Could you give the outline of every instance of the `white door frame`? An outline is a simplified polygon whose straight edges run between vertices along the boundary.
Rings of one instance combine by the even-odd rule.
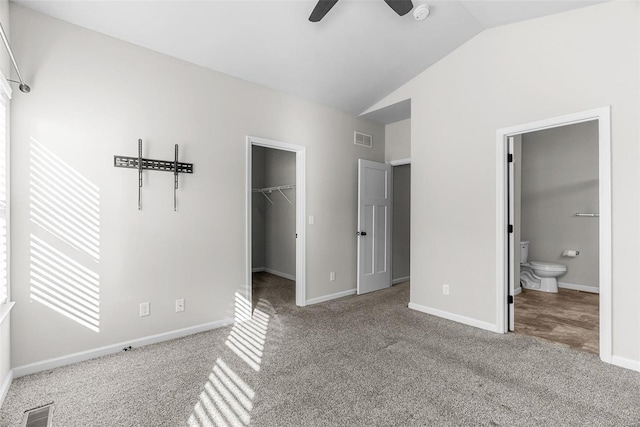
[[[251,304],[252,292],[252,166],[252,146],[258,146],[292,152],[296,152],[296,231],[297,235],[296,242],[296,306],[306,306],[306,229],[305,225],[306,187],[305,179],[306,175],[306,148],[302,146],[253,136],[247,136],[246,141],[246,217],[246,298]]]
[[[498,332],[504,333],[508,332],[507,298],[508,281],[507,270],[508,249],[507,186],[507,137],[530,132],[596,120],[599,126],[599,274],[600,287],[599,302],[600,307],[599,324],[600,358],[607,363],[612,363],[612,253],[611,156],[610,105],[599,108],[497,130],[497,212],[496,216],[497,254],[497,285],[496,294],[497,322]]]

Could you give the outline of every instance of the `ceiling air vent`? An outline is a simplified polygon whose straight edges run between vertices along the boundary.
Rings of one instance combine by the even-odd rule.
[[[372,147],[372,136],[370,135],[355,131],[354,134],[354,144],[357,145],[370,148]]]

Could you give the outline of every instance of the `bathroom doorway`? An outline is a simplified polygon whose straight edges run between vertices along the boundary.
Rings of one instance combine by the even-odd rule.
[[[611,229],[609,108],[604,108],[501,130],[498,135],[504,158],[502,173],[504,198],[499,217],[504,221],[501,271],[505,286],[501,288],[505,330],[562,343],[577,349],[598,354],[607,362],[611,362]]]
[[[515,280],[514,332],[565,344],[573,348],[597,354],[599,350],[599,281],[598,194],[598,121],[589,121],[525,133],[514,137],[513,151],[515,220],[514,225],[515,256],[513,265]]]

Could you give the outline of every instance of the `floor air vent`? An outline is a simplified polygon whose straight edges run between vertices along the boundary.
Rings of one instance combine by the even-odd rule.
[[[45,405],[41,406],[25,411],[22,427],[52,427],[53,402]]]
[[[355,131],[354,134],[354,144],[370,148],[372,147],[372,136],[370,135]]]

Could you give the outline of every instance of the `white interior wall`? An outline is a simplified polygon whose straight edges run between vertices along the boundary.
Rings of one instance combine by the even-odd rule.
[[[296,270],[296,189],[282,191],[292,203],[290,203],[278,192],[272,193],[270,197],[274,204],[266,202],[264,213],[264,264],[265,270],[288,278],[295,278]],[[266,149],[265,154],[264,179],[265,187],[271,187],[296,183],[296,153],[287,151],[272,149]]]
[[[524,134],[522,138],[522,214],[521,227],[523,239],[530,241],[529,259],[565,264],[568,271],[557,280],[597,289],[599,284],[599,236],[598,218],[576,217],[575,212],[598,213],[599,192],[598,153],[598,121],[583,123]],[[575,258],[563,257],[562,252],[566,249],[580,250],[580,255]]]
[[[611,105],[612,157],[613,356],[617,363],[640,368],[640,294],[635,267],[640,256],[638,219],[640,215],[639,136],[640,44],[640,5],[636,2],[608,2],[555,15],[486,30],[371,108],[375,110],[410,98],[412,103],[411,155],[414,187],[412,193],[412,274],[411,299],[413,307],[488,329],[497,329],[497,252],[496,222],[497,194],[497,154],[496,131],[503,128]],[[450,296],[442,295],[442,283],[450,284]]]
[[[12,188],[14,196],[12,232],[14,237],[12,268],[13,296],[17,302],[12,321],[12,363],[15,367],[142,337],[232,317],[234,293],[246,289],[245,237],[246,135],[253,135],[306,146],[307,214],[315,216],[315,224],[307,227],[307,299],[327,296],[355,288],[356,260],[357,158],[384,161],[384,126],[224,75],[69,24],[12,4],[13,43],[26,75],[33,76],[31,94],[15,99],[13,119]],[[83,210],[99,217],[98,234],[93,236],[99,252],[98,260],[32,222],[30,175],[36,161],[34,150],[57,156],[43,166],[71,173],[65,180],[82,180],[88,191],[72,193],[74,203],[63,206],[80,215]],[[99,278],[99,333],[32,299],[30,258],[36,249],[37,237],[39,248],[68,257]],[[194,162],[194,175],[180,176],[178,213],[172,211],[172,174],[144,171],[143,210],[137,211],[137,171],[113,167],[113,154],[137,155],[137,138],[144,139],[144,157],[160,159],[173,158],[173,144],[180,143],[181,161]],[[373,135],[373,149],[353,145],[355,129]],[[53,183],[55,191],[39,195],[56,207],[66,185]],[[138,317],[138,305],[145,300],[151,302],[151,316]],[[174,300],[185,298],[185,312],[174,313]],[[329,282],[329,271],[336,271],[336,281]]]
[[[407,159],[411,157],[411,119],[407,119],[385,125],[385,161],[387,162],[397,160]]]
[[[10,332],[11,314],[0,323],[0,406],[3,399],[2,392],[5,390],[1,389],[9,377],[11,368],[11,349]],[[8,1],[4,0],[0,2],[0,21],[7,34],[11,29],[9,15],[9,5]],[[11,78],[10,60],[6,50],[3,45],[0,49],[0,69],[5,78]],[[10,129],[9,123],[7,123],[7,141],[10,141],[9,135]],[[11,105],[11,101],[7,105],[7,110],[10,114]],[[13,96],[19,96],[23,95],[17,90]],[[11,281],[8,280],[9,285],[11,288]],[[14,85],[11,89],[17,89]]]

